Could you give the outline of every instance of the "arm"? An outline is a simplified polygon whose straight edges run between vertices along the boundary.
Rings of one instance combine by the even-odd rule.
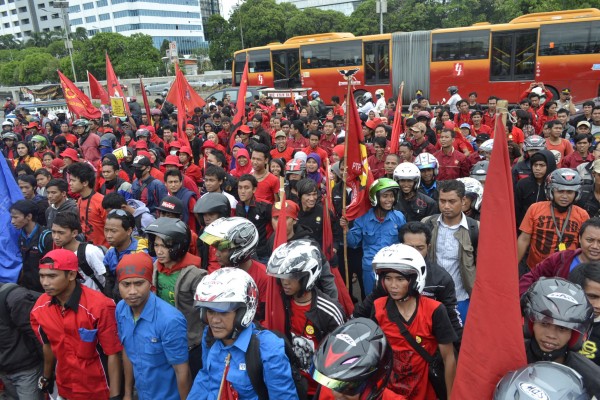
[[[108,356],[108,367],[109,383],[110,397],[119,396],[121,393],[121,387],[122,379],[121,381],[122,369],[122,365],[120,355],[120,353],[116,353]]]
[[[378,281],[373,291],[360,303],[356,304],[352,317],[355,318],[362,317],[370,319],[374,313],[373,312],[373,305],[375,300],[381,297],[386,296],[386,294],[381,284],[381,281]]]
[[[125,351],[122,352],[123,361],[124,383],[124,389],[123,400],[132,400],[133,398],[134,377],[133,372],[133,368],[132,364]]]
[[[181,364],[173,365],[173,369],[175,370],[177,385],[180,397],[181,400],[185,400],[187,398],[191,388],[191,375],[188,362],[186,362]]]
[[[530,244],[531,240],[531,234],[526,233],[522,231],[518,238],[517,242],[518,254],[518,260],[516,261],[520,262],[524,256]]]
[[[454,347],[450,344],[439,344],[439,347],[442,358],[443,359],[444,367],[445,380],[446,384],[448,400],[450,399],[454,380],[456,372],[456,361],[454,351]]]
[[[49,343],[44,343],[43,346],[44,363],[43,372],[43,376],[47,378],[51,378],[54,374],[55,362],[56,361],[50,345]]]

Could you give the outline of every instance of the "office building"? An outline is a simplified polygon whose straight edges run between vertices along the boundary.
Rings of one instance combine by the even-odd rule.
[[[41,32],[60,31],[64,28],[61,11],[50,6],[50,0],[0,0],[0,35],[5,35],[9,34],[13,35],[19,40],[26,40],[35,32]]]

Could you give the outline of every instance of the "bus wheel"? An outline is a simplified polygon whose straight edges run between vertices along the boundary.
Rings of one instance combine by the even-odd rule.
[[[559,98],[559,93],[557,89],[551,86],[545,86],[546,88],[547,89],[552,93],[553,97],[552,101],[557,101]]]
[[[358,106],[359,107],[361,107],[363,104],[364,106],[365,100],[363,99],[363,95],[367,92],[364,90],[361,89],[354,91],[353,95]]]

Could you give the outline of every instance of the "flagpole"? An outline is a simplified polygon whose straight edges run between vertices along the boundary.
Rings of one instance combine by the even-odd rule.
[[[222,377],[220,385],[218,394],[217,399],[221,399],[222,392],[224,388],[225,383],[231,356],[229,352],[225,360],[225,368]]]
[[[351,84],[354,76],[352,75],[346,78],[348,83],[347,87],[346,106],[345,136],[344,139],[345,144],[344,149],[344,160],[343,179],[342,202],[342,217],[346,220],[346,211],[347,203],[346,199],[347,191],[347,165],[346,165],[348,153],[348,144],[347,140],[349,127],[349,113],[350,109],[349,105],[351,90]],[[346,225],[343,230],[343,246],[344,260],[345,282],[348,289],[350,290],[350,283],[348,261],[348,256],[347,233],[348,226]]]

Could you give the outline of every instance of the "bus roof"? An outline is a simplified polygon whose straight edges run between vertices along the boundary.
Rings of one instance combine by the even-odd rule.
[[[578,19],[585,18],[600,17],[600,11],[596,8],[586,8],[588,9],[569,10],[550,12],[534,13],[520,16],[510,21],[511,24],[536,22],[551,21],[571,19]]]
[[[299,36],[291,38],[285,41],[286,45],[291,44],[314,43],[312,42],[326,41],[355,38],[354,34],[347,32],[341,32],[337,33],[333,32],[331,33],[326,33],[310,35]]]

